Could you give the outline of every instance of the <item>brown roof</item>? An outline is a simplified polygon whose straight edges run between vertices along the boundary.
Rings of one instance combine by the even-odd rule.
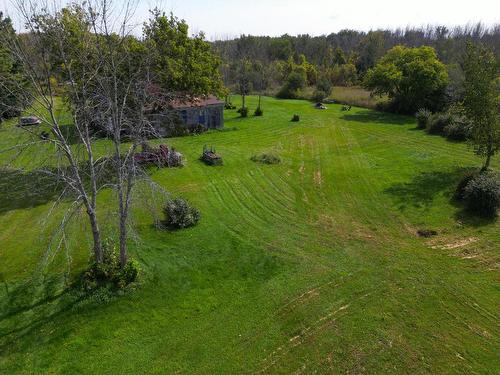
[[[225,103],[214,96],[209,96],[205,98],[196,98],[192,100],[175,100],[170,103],[170,107],[176,109],[196,107],[203,107],[213,105],[221,105]]]

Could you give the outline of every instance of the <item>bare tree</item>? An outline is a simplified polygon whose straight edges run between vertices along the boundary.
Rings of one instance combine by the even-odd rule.
[[[32,134],[32,140],[17,148],[23,148],[37,142],[51,143],[55,152],[49,163],[56,164],[42,169],[56,178],[74,195],[73,211],[84,205],[93,237],[93,255],[97,263],[102,262],[104,257],[97,195],[101,189],[110,187],[116,190],[121,266],[127,264],[127,229],[132,193],[136,179],[145,173],[135,162],[134,154],[144,139],[155,135],[155,129],[147,118],[147,103],[163,100],[161,90],[152,90],[147,49],[131,34],[131,22],[134,10],[132,2],[116,3],[106,0],[99,0],[74,4],[68,8],[60,9],[46,2],[18,0],[14,1],[25,22],[27,33],[21,36],[10,35],[1,41],[24,67],[24,74],[30,85],[30,90],[18,89],[33,104],[37,115],[50,130],[53,135],[40,140],[35,130],[25,129]],[[102,152],[96,151],[95,141],[104,135],[111,140],[111,158]],[[71,131],[62,123],[60,113],[68,108],[72,118]],[[72,215],[68,213],[62,223],[61,230]],[[61,93],[64,100],[62,104],[58,98]]]

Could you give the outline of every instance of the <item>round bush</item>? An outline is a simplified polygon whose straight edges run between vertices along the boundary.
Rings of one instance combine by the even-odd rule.
[[[294,122],[299,122],[300,120],[300,116],[296,114],[294,115],[293,116],[291,121]]]
[[[137,280],[140,270],[139,264],[134,260],[129,260],[123,268],[120,266],[119,253],[113,241],[108,239],[103,242],[103,263],[92,262],[88,268],[84,273],[82,279],[82,286],[85,291],[89,292],[100,288],[123,289],[128,285]]]
[[[256,155],[252,156],[251,159],[252,161],[261,163],[266,164],[277,164],[281,163],[281,158],[277,155],[273,153],[262,153],[264,154]]]
[[[464,200],[465,198],[465,190],[468,184],[479,175],[479,171],[477,170],[468,170],[462,177],[457,186],[454,194],[454,198],[458,200]]]
[[[425,109],[419,109],[415,115],[417,121],[417,125],[418,129],[426,129],[429,119],[430,118],[432,114],[429,110]]]
[[[464,196],[467,202],[467,206],[469,210],[483,217],[495,217],[500,206],[500,178],[498,174],[486,173],[482,173],[474,178],[466,185]]]
[[[321,90],[315,90],[311,98],[313,102],[321,102],[327,97],[327,93]]]
[[[449,125],[452,123],[453,119],[451,115],[446,113],[438,113],[431,116],[430,117],[428,122],[427,125],[426,131],[430,134],[444,134],[444,129]]]
[[[470,135],[471,129],[470,124],[464,121],[457,120],[455,120],[444,128],[444,132],[447,138],[458,141],[464,141],[468,139]]]
[[[193,226],[197,224],[200,218],[200,212],[195,208],[189,205],[189,204],[186,200],[181,198],[177,198],[167,202],[163,210],[165,217],[164,221],[162,223],[165,227],[169,228],[178,229],[185,228]]]

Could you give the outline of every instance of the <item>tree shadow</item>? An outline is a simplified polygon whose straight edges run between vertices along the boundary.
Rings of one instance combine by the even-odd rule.
[[[5,287],[1,294],[0,317],[2,329],[0,335],[0,352],[23,350],[22,347],[32,344],[31,336],[38,336],[39,331],[48,323],[53,323],[56,318],[75,308],[83,298],[75,292],[73,287],[64,286],[60,277],[54,276],[41,280],[30,279],[13,287],[4,283]],[[48,341],[54,341],[70,333],[69,329],[44,337]]]
[[[30,208],[45,204],[56,199],[61,195],[64,189],[63,184],[54,177],[42,171],[35,171],[25,172],[18,169],[0,168],[0,214],[13,210]]]
[[[411,122],[409,116],[400,115],[389,113],[370,110],[362,110],[355,113],[349,113],[345,114],[340,118],[346,121],[352,121],[366,123],[377,123],[384,124],[403,125],[407,125]]]
[[[454,217],[456,221],[466,226],[470,227],[477,228],[492,224],[496,222],[497,218],[495,217],[481,217],[467,209],[464,204],[460,202],[458,203],[454,200],[453,204],[460,208],[455,214]]]
[[[69,167],[56,169],[57,168],[47,168],[43,170],[24,171],[20,169],[6,168],[0,167],[0,215],[13,210],[31,208],[46,204],[60,198],[64,200],[75,197],[75,192],[67,187],[69,186],[63,181],[62,176],[71,176],[71,170]],[[117,180],[112,168],[112,161],[106,161],[109,159],[102,159],[95,167],[97,175],[97,187],[99,189],[105,186],[109,186]],[[78,168],[84,184],[88,187],[90,186],[90,179],[89,166],[82,163]]]
[[[468,168],[457,168],[450,171],[440,171],[424,172],[416,176],[409,182],[399,183],[387,188],[384,192],[394,197],[398,203],[399,210],[403,211],[409,207],[426,208],[432,204],[437,194],[443,193],[451,199],[453,199],[453,195],[456,187],[462,176],[467,172]]]
[[[456,198],[455,194],[457,186],[461,179],[472,171],[478,170],[475,168],[457,168],[450,171],[440,171],[424,172],[416,176],[409,182],[396,184],[386,189],[384,193],[391,195],[397,201],[399,210],[404,211],[410,207],[426,209],[432,205],[436,196],[442,194],[449,199],[449,203],[457,209],[454,215],[455,220],[466,226],[477,227],[488,225],[495,221],[495,218],[483,218],[468,210],[464,202]]]
[[[78,132],[76,128],[73,124],[63,124],[59,126],[62,134],[65,138],[68,143],[68,144],[73,145],[81,143],[81,141]]]

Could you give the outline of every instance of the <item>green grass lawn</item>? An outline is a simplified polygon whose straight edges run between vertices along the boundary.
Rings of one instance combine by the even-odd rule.
[[[144,203],[135,205],[132,224],[137,232],[129,245],[144,269],[140,287],[105,303],[78,301],[64,288],[70,278],[85,266],[90,248],[84,213],[75,219],[69,230],[68,246],[58,252],[46,251],[50,237],[65,208],[65,202],[48,217],[55,195],[52,191],[32,190],[30,169],[46,152],[43,145],[26,152],[13,165],[28,168],[22,175],[3,171],[0,177],[0,374],[56,374],[152,374],[185,373],[210,374],[268,373],[401,374],[491,374],[500,373],[499,287],[500,224],[468,217],[450,198],[464,168],[480,165],[480,160],[464,145],[416,130],[414,119],[355,108],[346,114],[336,104],[323,111],[314,110],[309,102],[263,99],[264,117],[240,119],[235,111],[227,111],[225,126],[235,130],[167,140],[188,158],[185,168],[153,170],[152,178],[175,196],[187,197],[203,214],[199,226],[176,232],[158,232]],[[223,167],[208,167],[197,160],[204,145],[213,145],[225,160]],[[250,161],[252,155],[272,151],[283,159],[280,165],[263,165]],[[0,132],[0,149],[5,148],[22,134],[9,123]],[[429,240],[416,235],[417,229],[435,229],[439,235]],[[107,231],[115,219],[106,212],[99,212]],[[99,197],[106,209],[114,197],[107,190]],[[294,112],[301,115],[300,123],[289,122]],[[138,190],[138,202],[144,202],[146,193]],[[256,105],[256,98],[250,98],[251,114]],[[8,154],[2,153],[0,159],[8,161]],[[492,167],[500,169],[498,157]]]

